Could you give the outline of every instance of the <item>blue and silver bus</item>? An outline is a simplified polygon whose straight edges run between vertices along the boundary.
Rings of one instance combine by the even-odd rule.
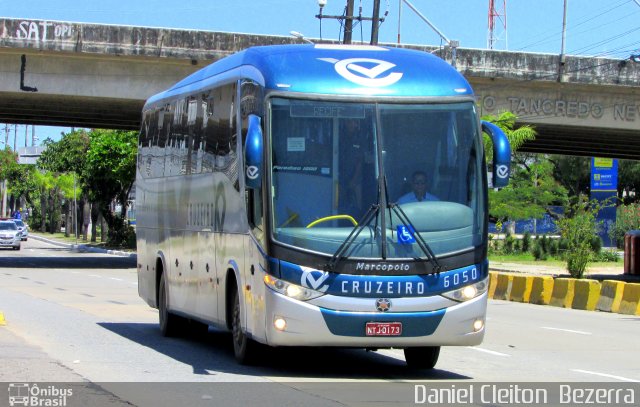
[[[480,122],[472,89],[462,75],[440,58],[424,52],[374,46],[314,45],[255,46],[220,60],[192,74],[169,89],[150,98],[144,106],[137,164],[136,195],[139,294],[148,304],[159,309],[159,326],[165,336],[215,328],[231,331],[236,360],[249,364],[266,346],[315,346],[403,349],[409,367],[434,368],[442,345],[478,345],[484,337],[488,281],[487,242],[487,175],[482,130],[493,139],[493,187],[507,184],[511,149],[505,135],[495,125]]]

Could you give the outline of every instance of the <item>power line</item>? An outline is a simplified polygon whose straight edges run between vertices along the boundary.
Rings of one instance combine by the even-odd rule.
[[[624,32],[602,40],[587,46],[571,51],[574,53],[578,53],[585,52],[598,47],[614,40],[619,39],[639,30],[640,30],[640,26],[635,28],[631,29]]]
[[[632,0],[623,0],[618,3],[608,7],[599,9],[596,15],[583,20],[580,20],[569,29],[570,33],[569,38],[582,33],[589,32],[594,30],[630,17],[631,15],[627,14],[625,16],[586,30],[576,33],[575,29],[589,22],[597,19],[629,3]],[[515,49],[518,50],[525,50],[534,46],[548,43],[553,41],[557,41],[562,34],[561,30],[544,37],[538,41],[527,44]]]

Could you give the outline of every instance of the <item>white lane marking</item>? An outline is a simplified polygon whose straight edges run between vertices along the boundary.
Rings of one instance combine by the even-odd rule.
[[[102,278],[102,276],[93,274],[91,274],[88,276],[98,278]]]
[[[592,333],[583,331],[573,330],[560,328],[548,327],[540,327],[543,329],[561,331],[571,333],[573,333],[583,335],[592,335]]]
[[[578,369],[572,369],[572,371],[580,373],[583,373],[593,375],[610,378],[622,381],[629,382],[640,382],[640,380],[632,379],[620,376],[612,375],[609,374],[590,371]]]
[[[489,350],[477,347],[473,347],[469,346],[466,348],[486,353],[496,356],[507,357],[511,357],[511,355],[494,351]]]
[[[118,278],[112,277],[109,279],[116,281],[123,281],[125,280]]]

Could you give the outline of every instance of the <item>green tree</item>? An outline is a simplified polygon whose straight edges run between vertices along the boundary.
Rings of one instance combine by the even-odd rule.
[[[483,116],[482,120],[490,122],[501,128],[505,133],[510,143],[512,154],[519,150],[526,141],[531,141],[535,139],[536,133],[535,129],[531,126],[527,125],[516,127],[517,116],[511,112],[505,111],[497,116],[491,115]],[[483,134],[484,138],[485,150],[487,158],[487,162],[493,162],[493,151],[491,139],[487,134]]]
[[[109,241],[115,244],[120,244],[122,239],[127,235],[127,226],[125,222],[126,211],[128,206],[128,197],[135,180],[137,145],[137,132],[133,131],[103,130],[92,130],[89,135],[90,143],[86,158],[85,167],[82,175],[83,183],[92,201],[96,203],[109,228]],[[115,201],[121,205],[121,213],[115,216],[111,211],[111,203]]]
[[[8,180],[11,186],[11,193],[15,196],[24,198],[28,206],[32,207],[36,204],[37,186],[34,179],[34,172],[37,171],[35,165],[15,165],[12,170],[8,172]]]
[[[590,166],[591,157],[584,157],[560,155],[551,155],[550,159],[554,166],[553,173],[554,178],[567,190],[569,196],[577,197],[582,194],[588,196],[590,188],[590,175],[591,171]]]
[[[14,152],[7,146],[4,150],[0,150],[0,187],[4,181],[6,183],[9,176],[15,169],[18,166],[17,161],[17,154]],[[4,202],[3,198],[3,194],[8,193],[3,187],[0,191],[0,203]],[[6,213],[0,213],[0,216],[4,216]],[[1,209],[7,209],[6,207]]]
[[[504,131],[511,145],[512,151],[512,164],[510,182],[508,186],[497,191],[489,190],[489,211],[492,218],[498,220],[515,220],[533,218],[541,218],[547,210],[548,205],[565,203],[567,194],[565,189],[553,179],[553,167],[547,156],[517,152],[519,148],[527,141],[535,139],[535,130],[530,126],[516,126],[517,117],[512,112],[505,112],[497,116],[486,116],[482,119],[494,123]],[[492,145],[489,137],[485,134],[485,148],[488,153],[492,153]],[[492,154],[488,154],[488,161],[492,161]]]
[[[4,147],[6,148],[0,151],[0,180],[4,180],[8,178],[9,174],[17,167],[17,154],[8,147]]]
[[[550,205],[557,204],[565,204],[567,195],[566,190],[552,177],[553,165],[543,156],[536,156],[519,165],[513,165],[510,182],[508,186],[498,191],[489,190],[490,213],[494,218],[515,220],[519,219],[542,218]]]
[[[625,205],[640,201],[640,162],[631,160],[619,160],[618,171],[618,197],[624,200]]]
[[[57,143],[49,139],[43,143],[46,147],[38,161],[38,167],[45,170],[66,178],[65,184],[60,186],[62,205],[59,206],[65,211],[65,234],[68,234],[74,223],[70,218],[72,208],[71,201],[73,197],[73,181],[75,175],[75,193],[79,207],[85,207],[89,205],[88,198],[83,187],[85,181],[81,175],[85,173],[86,159],[90,144],[90,136],[86,130],[81,129],[65,134]],[[83,214],[89,212],[88,208],[75,214],[78,218],[80,224],[85,226],[82,230],[83,240],[87,241],[89,219],[83,219]],[[95,241],[95,232],[92,236],[92,240]],[[72,190],[68,189],[70,185]]]
[[[43,143],[46,148],[42,153],[37,164],[39,168],[57,173],[74,172],[78,174],[82,173],[85,167],[86,157],[90,142],[89,132],[81,129],[63,135],[61,139],[57,142],[48,139]]]
[[[588,264],[592,259],[593,255],[592,242],[593,237],[597,234],[601,224],[596,218],[597,214],[601,208],[601,205],[594,201],[590,202],[582,195],[577,202],[567,207],[564,217],[560,219],[556,222],[562,238],[566,241],[567,247],[564,255],[567,262],[567,269],[572,277],[577,278],[582,278]]]

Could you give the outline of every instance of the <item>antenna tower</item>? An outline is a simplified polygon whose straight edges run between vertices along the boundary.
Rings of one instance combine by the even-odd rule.
[[[506,0],[489,0],[488,19],[488,32],[487,45],[488,49],[494,49],[499,41],[504,41],[504,50],[508,49],[507,38],[507,23]]]

